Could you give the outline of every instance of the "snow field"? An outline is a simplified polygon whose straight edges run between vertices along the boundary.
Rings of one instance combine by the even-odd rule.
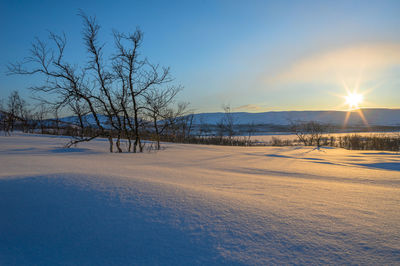
[[[111,154],[107,152],[107,143],[100,139],[69,149],[62,148],[66,138],[18,134],[10,137],[0,137],[0,244],[0,265],[33,264],[48,265],[61,264],[142,265],[235,264],[239,265],[290,264],[400,264],[400,155],[395,153],[370,151],[350,151],[332,148],[319,150],[300,147],[237,147],[166,144],[163,151],[140,154]]]

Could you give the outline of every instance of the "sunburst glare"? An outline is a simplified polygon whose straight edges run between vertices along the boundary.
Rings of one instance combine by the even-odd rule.
[[[346,102],[350,109],[358,109],[364,98],[362,94],[356,92],[348,93],[348,94],[349,95],[345,96]]]

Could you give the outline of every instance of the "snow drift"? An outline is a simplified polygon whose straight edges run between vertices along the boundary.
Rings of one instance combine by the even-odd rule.
[[[9,137],[0,137],[0,243],[0,265],[38,264],[43,265],[65,264],[128,265],[182,265],[205,264],[209,265],[316,264],[400,264],[400,156],[390,152],[352,151],[331,148],[318,151],[311,148],[291,147],[231,147],[166,144],[166,149],[157,153],[133,154],[109,154],[102,138],[69,150],[61,147],[67,141],[59,137],[17,135]]]

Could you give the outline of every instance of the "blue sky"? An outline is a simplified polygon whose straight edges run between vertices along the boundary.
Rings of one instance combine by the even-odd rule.
[[[81,33],[82,27],[80,18],[76,15],[80,8],[89,15],[96,15],[102,27],[101,35],[108,50],[112,49],[112,28],[123,32],[134,31],[138,25],[145,33],[142,53],[153,62],[170,67],[177,83],[186,87],[178,99],[188,101],[196,112],[221,111],[222,104],[229,104],[234,110],[255,112],[273,110],[342,110],[346,86],[351,90],[356,87],[364,94],[365,101],[361,106],[400,108],[400,1],[10,1],[0,0],[0,98],[6,98],[12,90],[19,90],[24,97],[29,98],[31,93],[25,88],[41,81],[38,77],[5,76],[6,63],[23,59],[35,37],[46,38],[48,31],[65,32],[68,38],[67,55],[71,61],[80,64],[85,57],[85,50],[82,44]]]

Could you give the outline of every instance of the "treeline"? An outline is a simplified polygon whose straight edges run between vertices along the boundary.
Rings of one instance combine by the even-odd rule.
[[[16,130],[28,133],[35,133],[72,136],[71,140],[64,146],[69,147],[85,141],[89,141],[97,137],[109,138],[111,151],[115,141],[118,152],[122,152],[124,147],[129,151],[136,152],[130,148],[136,132],[125,126],[134,123],[133,118],[126,116],[118,117],[96,112],[97,120],[91,112],[83,112],[76,108],[75,116],[68,119],[60,119],[58,105],[50,104],[43,102],[37,106],[32,108],[20,97],[18,92],[14,91],[6,100],[0,101],[0,129],[7,135]],[[140,138],[141,152],[146,144],[157,150],[161,148],[160,142],[168,142],[215,145],[246,146],[260,145],[250,138],[255,131],[254,125],[247,125],[246,130],[247,136],[240,137],[234,128],[235,124],[229,107],[224,107],[225,113],[224,117],[213,127],[205,123],[193,125],[194,115],[186,112],[187,104],[178,104],[175,111],[167,105],[161,105],[169,108],[161,109],[159,104],[152,102],[150,106],[148,101],[143,103],[138,122],[139,126],[138,131]],[[114,125],[119,120],[124,121],[124,130]],[[164,96],[157,98],[158,103],[163,103]],[[121,140],[126,140],[127,145],[121,145]],[[143,140],[154,141],[154,145]],[[167,102],[173,102],[166,98]]]
[[[322,137],[320,142],[322,146],[326,146],[337,147],[352,150],[375,150],[396,151],[400,151],[400,136],[383,135],[377,136],[372,135],[370,136],[366,136],[355,134],[350,134],[344,136],[336,137],[330,136]],[[298,140],[293,140],[274,138],[268,143],[265,145],[280,146],[292,146],[303,145],[303,143]],[[308,146],[317,146],[315,145],[305,145]]]
[[[311,121],[312,122],[300,122],[292,123],[292,132],[297,135],[297,139],[293,140],[278,138],[274,138],[266,145],[279,146],[290,146],[294,145],[315,146],[318,148],[322,146],[327,146],[343,148],[351,150],[377,150],[396,151],[400,151],[400,133],[396,135],[395,134],[365,135],[355,134],[357,133],[340,136],[329,136],[329,130],[330,126]]]
[[[394,136],[384,136],[386,135],[378,136],[362,136],[356,134],[342,137],[338,137],[336,142],[336,146],[347,149],[362,150],[377,150],[396,151],[400,151],[400,135]]]
[[[146,119],[146,116],[141,116],[139,132],[142,139],[155,142],[147,144],[149,149],[161,149],[160,141],[209,145],[248,146],[314,146],[318,148],[322,146],[338,147],[353,150],[375,150],[400,151],[400,135],[391,134],[369,135],[355,133],[341,136],[330,136],[330,126],[312,122],[293,122],[290,128],[292,133],[298,137],[294,139],[284,139],[280,137],[272,137],[271,141],[265,142],[257,141],[255,136],[256,125],[247,125],[239,132],[230,112],[230,108],[224,107],[225,115],[217,124],[212,126],[202,122],[194,126],[193,120],[194,116],[191,114],[179,116],[164,116],[165,120]],[[8,135],[15,130],[19,130],[23,132],[71,136],[72,140],[65,145],[69,147],[82,141],[88,141],[96,137],[110,137],[119,141],[123,139],[127,140],[126,150],[130,152],[132,135],[127,135],[123,132],[113,129],[106,115],[98,114],[99,119],[107,133],[97,127],[90,121],[93,117],[86,115],[77,116],[75,122],[71,121],[67,122],[58,118],[58,111],[42,103],[34,108],[30,108],[26,101],[15,91],[11,93],[7,100],[0,101],[0,130]],[[141,142],[142,148],[145,146],[145,142]],[[121,143],[118,144],[122,151]]]
[[[17,91],[13,91],[6,100],[4,99],[0,99],[0,131],[3,131],[5,135],[10,135],[10,132],[17,130],[28,133],[39,132],[44,133],[48,126],[45,121],[45,117],[47,112],[44,104],[39,104],[34,108],[30,107],[25,100],[21,97]]]
[[[89,141],[97,137],[110,137],[119,142],[124,139],[129,143],[129,134],[128,136],[112,128],[108,121],[108,117],[102,114],[98,114],[98,118],[103,127],[107,129],[107,134],[103,134],[103,131],[90,121],[94,118],[90,115],[71,117],[68,119],[60,119],[57,114],[57,110],[52,109],[50,105],[40,104],[37,106],[31,106],[21,97],[16,90],[5,100],[0,98],[0,131],[3,131],[6,136],[15,131],[20,131],[26,133],[33,133],[57,135],[72,136],[71,140],[64,146],[70,147],[83,141]],[[191,136],[193,115],[190,114],[158,121],[156,125],[150,120],[143,116],[140,120],[140,135],[143,139],[152,141],[156,144],[150,146],[153,149],[161,149],[160,141],[183,142]],[[125,150],[130,151],[129,144]],[[146,145],[143,141],[142,148]],[[120,148],[122,143],[119,143]]]

